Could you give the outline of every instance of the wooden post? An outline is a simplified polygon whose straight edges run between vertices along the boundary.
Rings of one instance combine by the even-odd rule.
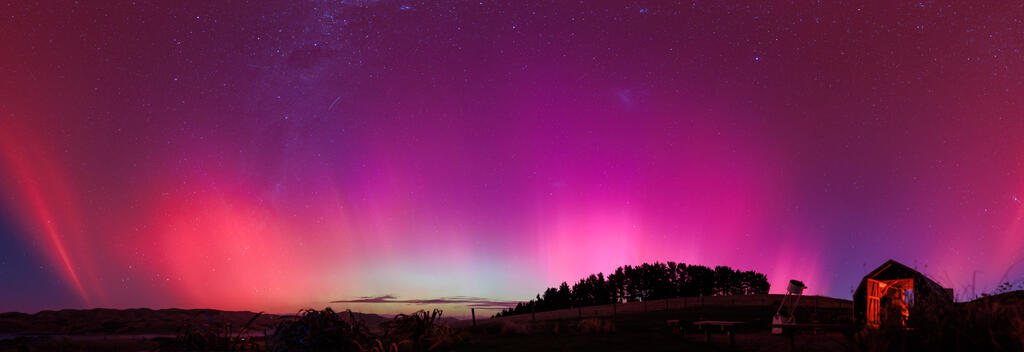
[[[817,316],[820,297],[814,297],[814,307],[813,311],[815,316]]]
[[[472,322],[472,323],[475,328],[476,324],[475,313],[475,308],[471,308]]]
[[[795,351],[795,329],[791,328],[784,328],[784,333],[788,338],[788,351]]]

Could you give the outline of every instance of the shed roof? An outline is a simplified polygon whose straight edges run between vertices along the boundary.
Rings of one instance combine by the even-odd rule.
[[[905,265],[891,259],[886,262],[865,276],[862,280],[861,285],[869,278],[881,281],[908,278],[912,278],[927,285],[930,289],[934,289],[941,292],[945,289],[939,284],[925,275]]]

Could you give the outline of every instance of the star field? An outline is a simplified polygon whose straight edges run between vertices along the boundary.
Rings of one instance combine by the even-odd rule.
[[[200,307],[288,312],[345,298],[393,295],[409,299],[463,296],[512,301],[527,299],[542,288],[625,265],[654,260],[729,266],[766,273],[777,293],[790,278],[805,281],[810,293],[848,298],[863,273],[892,257],[961,292],[993,290],[1000,281],[1024,279],[1024,210],[1020,198],[1024,191],[1024,8],[1017,3],[899,2],[876,4],[837,2],[634,1],[430,2],[367,0],[264,2],[10,2],[0,5],[0,114],[0,311],[79,307]]]

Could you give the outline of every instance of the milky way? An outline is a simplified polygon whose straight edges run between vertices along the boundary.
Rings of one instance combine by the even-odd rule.
[[[412,300],[462,296],[505,301],[525,300],[547,287],[627,264],[668,260],[764,272],[778,293],[787,279],[804,279],[811,293],[847,298],[862,275],[892,257],[965,294],[993,290],[999,281],[1024,279],[1024,205],[1024,26],[1021,6],[932,2],[890,2],[869,5],[820,3],[794,7],[758,2],[400,2],[386,1],[190,2],[169,7],[156,1],[0,4],[0,113],[0,310],[32,311],[68,307],[202,307],[287,312],[358,297],[391,296]],[[401,311],[409,306],[357,306],[362,311]]]

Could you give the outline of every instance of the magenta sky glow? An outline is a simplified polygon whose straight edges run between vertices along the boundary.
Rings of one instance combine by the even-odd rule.
[[[790,7],[758,2],[406,2],[382,1],[297,1],[280,4],[198,1],[170,7],[149,1],[2,5],[0,86],[0,311],[79,307],[201,307],[288,312],[337,300],[389,295],[410,300],[465,296],[507,301],[526,300],[544,288],[623,265],[667,260],[764,272],[779,293],[788,279],[804,279],[811,293],[848,298],[862,274],[892,257],[962,292],[992,290],[1001,278],[1024,278],[1024,205],[1024,82],[1021,8],[987,4],[897,2]],[[414,305],[353,305],[364,312],[397,312]]]

